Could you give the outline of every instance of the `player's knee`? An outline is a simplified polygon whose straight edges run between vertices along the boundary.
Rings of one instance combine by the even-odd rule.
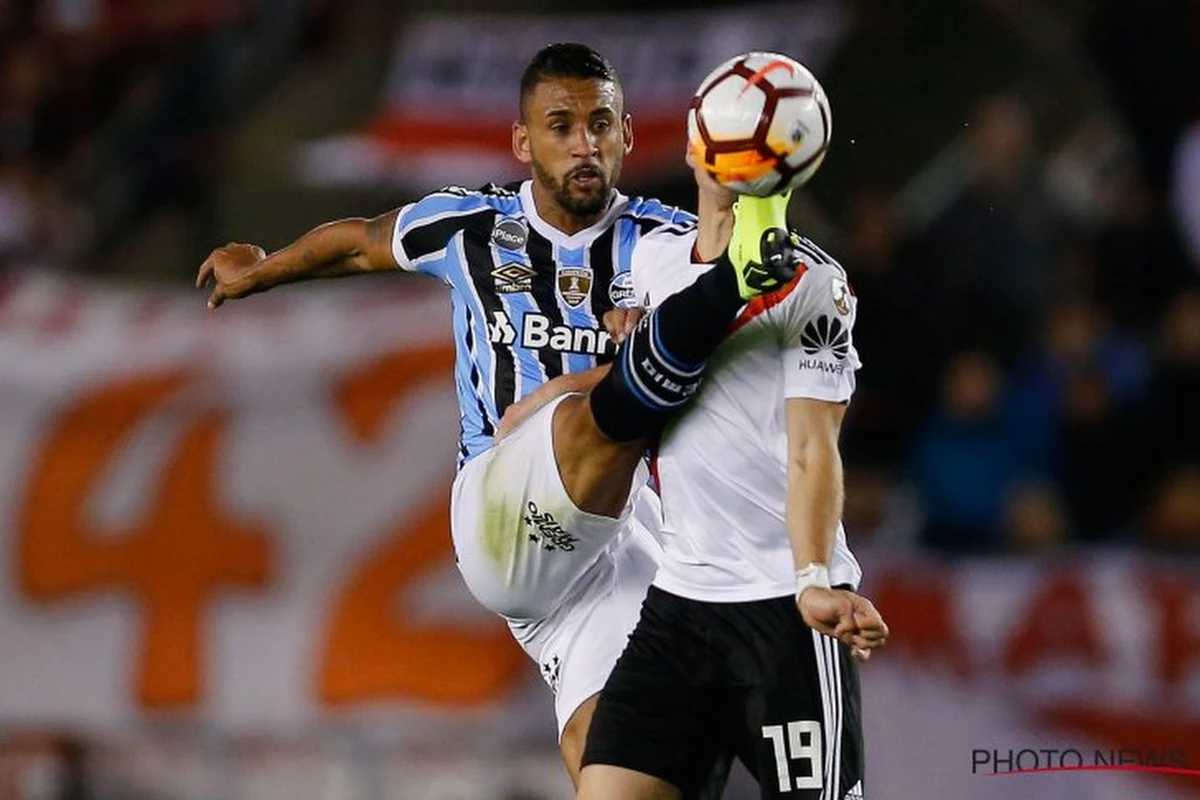
[[[567,397],[555,408],[552,420],[554,453],[561,470],[576,462],[589,458],[599,448],[611,448],[613,444],[597,426],[592,416],[587,395],[572,395]]]
[[[597,426],[585,396],[572,396],[564,400],[555,410],[553,421],[553,444],[556,463],[568,496],[582,510],[607,516],[618,516],[626,504],[634,472],[640,459],[642,448],[640,441],[622,443],[614,441],[603,433]]]
[[[553,421],[555,455],[561,465],[578,461],[597,462],[614,459],[626,453],[638,454],[644,449],[641,439],[630,441],[616,440],[600,427],[595,416],[590,395],[573,395],[563,400],[555,410]]]

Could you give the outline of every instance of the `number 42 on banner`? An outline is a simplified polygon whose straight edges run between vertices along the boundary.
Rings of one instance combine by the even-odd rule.
[[[216,496],[217,458],[228,422],[219,411],[179,410],[186,422],[183,435],[168,459],[142,518],[120,531],[93,531],[87,512],[89,499],[124,443],[141,423],[187,389],[188,376],[176,373],[136,378],[95,390],[61,414],[34,464],[18,525],[18,578],[26,596],[41,603],[98,591],[123,590],[137,599],[144,617],[135,684],[137,701],[149,708],[180,708],[194,706],[203,694],[204,614],[215,594],[229,588],[265,589],[273,579],[273,543],[264,524],[234,520]],[[422,628],[408,624],[397,610],[396,595],[424,571],[442,564],[450,556],[447,499],[440,497],[398,525],[393,535],[354,572],[334,604],[318,671],[317,697],[328,703],[343,704],[384,697],[471,704],[502,694],[520,672],[522,657],[500,625],[488,629]],[[416,387],[449,371],[449,347],[398,351],[343,382],[336,400],[352,437],[371,445],[382,431],[382,422]]]

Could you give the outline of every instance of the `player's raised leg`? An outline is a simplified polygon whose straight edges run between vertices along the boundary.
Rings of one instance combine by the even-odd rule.
[[[794,274],[800,258],[786,229],[787,194],[762,198],[742,196],[734,206],[735,220],[728,248],[716,267],[702,274],[692,286],[672,296],[645,318],[621,346],[612,371],[586,396],[570,396],[560,403],[554,414],[554,454],[567,493],[580,510],[599,515],[618,517],[628,501],[630,482],[645,439],[656,434],[671,415],[678,412],[699,388],[706,359],[725,336],[733,319],[748,300],[785,284]]]

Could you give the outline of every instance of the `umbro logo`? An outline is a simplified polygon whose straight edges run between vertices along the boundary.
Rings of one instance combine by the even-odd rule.
[[[495,288],[497,292],[506,294],[532,291],[532,280],[536,271],[530,266],[515,262],[507,262],[491,272],[491,274],[495,280]]]
[[[801,335],[801,343],[806,353],[814,355],[824,350],[829,350],[837,359],[843,359],[848,355],[850,344],[849,331],[838,319],[823,315],[807,323]]]

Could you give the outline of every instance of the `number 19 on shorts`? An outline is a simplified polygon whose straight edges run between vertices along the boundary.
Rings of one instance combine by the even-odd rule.
[[[779,790],[782,794],[797,789],[822,789],[822,743],[820,722],[813,720],[790,721],[784,725],[768,725],[762,727],[762,737],[771,741],[777,770]],[[797,776],[793,778],[793,762],[799,767]],[[795,762],[808,762],[803,765]]]

